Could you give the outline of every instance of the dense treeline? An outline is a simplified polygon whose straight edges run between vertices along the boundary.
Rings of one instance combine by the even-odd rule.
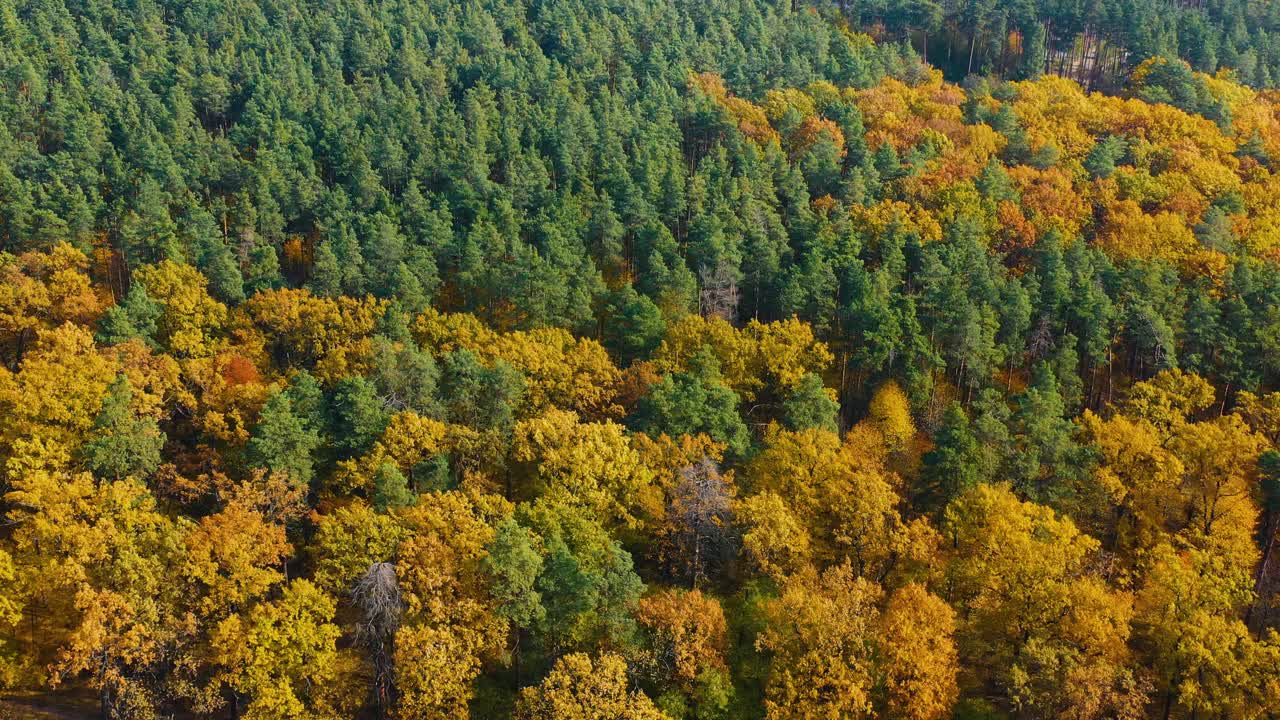
[[[1019,79],[1033,78],[1045,72],[1071,77],[1087,87],[1119,88],[1131,69],[1146,58],[1161,56],[1184,59],[1196,70],[1212,74],[1223,68],[1232,70],[1238,81],[1260,88],[1274,88],[1280,79],[1280,11],[1274,3],[1251,0],[1141,0],[1068,2],[1029,0],[838,0],[834,3],[854,26],[878,27],[890,37],[909,38],[929,60],[957,78],[973,73]]]
[[[943,80],[906,42],[874,42],[850,17],[889,40],[921,26],[854,3],[816,9],[769,1],[430,0],[411,3],[85,3],[49,0],[0,4],[0,484],[0,688],[93,687],[108,718],[792,718],[1272,718],[1280,704],[1280,558],[1280,173],[1280,99],[1167,57],[1136,62],[1127,36],[1123,94],[1090,94],[1069,78]],[[978,68],[1017,77],[995,61],[986,25],[973,45]],[[941,14],[963,28],[971,4]]]

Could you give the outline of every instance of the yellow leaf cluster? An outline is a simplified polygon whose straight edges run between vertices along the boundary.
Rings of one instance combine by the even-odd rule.
[[[385,309],[385,302],[368,297],[360,300],[346,297],[335,299],[314,296],[307,290],[281,289],[256,293],[237,310],[236,322],[243,330],[271,338],[271,352],[282,366],[312,368],[320,379],[338,379],[360,372],[372,349],[370,338]]]
[[[655,477],[620,425],[612,422],[583,424],[574,413],[553,410],[541,416],[522,421],[515,426],[512,448],[513,459],[534,468],[531,475],[537,479],[537,486],[526,488],[520,494],[528,500],[548,493],[591,508],[596,516],[607,523],[638,527],[643,515],[644,500],[654,493]]]
[[[228,319],[227,307],[207,294],[207,279],[194,267],[165,260],[158,264],[140,267],[134,272],[133,280],[143,285],[151,299],[160,305],[162,312],[157,322],[157,341],[176,357],[208,357],[220,351],[225,343],[224,333]]]
[[[720,366],[720,372],[726,384],[747,401],[766,391],[780,395],[794,386],[808,373],[822,374],[833,361],[833,355],[824,343],[816,339],[811,326],[794,318],[768,323],[751,320],[743,329],[736,328],[722,318],[687,315],[672,325],[652,359],[659,372],[674,373],[686,371],[690,360],[704,347],[709,348]]]
[[[641,599],[636,613],[637,621],[651,633],[658,672],[691,693],[700,674],[708,670],[728,671],[724,658],[728,646],[727,625],[722,607],[715,599],[698,591],[665,590]]]
[[[40,469],[55,470],[66,468],[73,454],[85,440],[106,390],[120,371],[117,363],[97,351],[90,331],[80,326],[67,324],[43,333],[37,347],[28,354],[17,373],[0,367],[0,415],[6,419],[0,426],[0,459],[5,463],[0,472],[12,478]]]
[[[796,559],[810,554],[823,565],[850,559],[859,573],[880,579],[892,568],[903,572],[927,562],[937,541],[934,531],[923,521],[905,522],[898,510],[901,500],[895,488],[898,480],[882,468],[878,459],[859,454],[857,446],[842,442],[837,434],[817,429],[793,432],[772,427],[767,431],[765,447],[745,468],[751,495],[767,495],[761,500],[748,499],[744,505],[746,518],[761,525],[749,527],[744,543],[760,565],[770,570],[795,564]]]
[[[572,411],[593,419],[619,417],[623,410],[616,402],[622,387],[622,375],[599,342],[577,337],[559,327],[501,333],[490,330],[476,317],[468,314],[447,314],[428,309],[415,319],[414,335],[424,349],[439,355],[462,349],[471,350],[487,365],[501,359],[521,371],[526,380],[526,391],[522,403],[522,414],[535,415],[552,408]]]
[[[691,72],[688,79],[689,89],[697,91],[717,104],[735,121],[739,130],[747,137],[763,144],[779,139],[777,132],[771,127],[767,110],[744,99],[731,95],[725,86],[721,77],[711,73],[703,73],[699,74]]]
[[[523,689],[518,699],[515,717],[519,720],[670,720],[668,716],[658,710],[646,695],[639,691],[629,691],[627,680],[627,663],[621,656],[610,653],[603,654],[594,660],[588,655],[576,653],[561,657],[539,685]]]
[[[37,340],[39,332],[70,322],[85,325],[92,323],[103,309],[104,303],[92,286],[87,272],[88,260],[83,253],[64,242],[59,242],[48,253],[30,252],[16,257],[0,253],[0,350],[17,359]]]

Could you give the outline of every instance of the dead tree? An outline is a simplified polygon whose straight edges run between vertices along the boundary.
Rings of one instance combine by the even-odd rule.
[[[393,656],[395,636],[400,626],[404,605],[394,566],[390,563],[378,562],[372,564],[366,572],[356,581],[351,594],[353,604],[361,613],[355,636],[356,643],[367,650],[374,670],[373,694],[378,718],[385,717],[393,699],[394,688],[393,677]]]
[[[722,475],[714,461],[705,457],[699,461],[679,470],[668,508],[669,536],[668,563],[675,575],[685,578],[696,588],[710,576],[719,574],[731,558],[733,549],[733,528],[731,508],[733,489],[729,480]]]
[[[732,323],[736,319],[739,302],[738,282],[735,270],[726,263],[720,263],[714,269],[705,267],[699,272],[701,284],[700,299],[700,312],[705,318],[718,317]]]

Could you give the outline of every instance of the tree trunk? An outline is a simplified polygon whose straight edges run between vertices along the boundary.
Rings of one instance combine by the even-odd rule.
[[[1050,72],[1051,68],[1052,56],[1054,43],[1052,32],[1052,22],[1045,22],[1045,41],[1044,56],[1042,66],[1042,72],[1046,74]]]
[[[1086,29],[1084,44],[1081,59],[1080,66],[1077,73],[1077,81],[1084,86],[1088,76],[1088,70],[1090,62],[1090,51],[1092,48],[1093,37],[1090,31]]]
[[[1113,395],[1113,366],[1114,362],[1112,349],[1109,345],[1108,350],[1107,385],[1107,389],[1106,393],[1107,397],[1107,403],[1111,402]]]
[[[1258,601],[1262,596],[1267,575],[1267,567],[1275,544],[1276,534],[1274,513],[1267,512],[1265,525],[1267,540],[1255,580],[1255,600],[1251,602],[1245,618],[1247,627],[1253,630],[1253,616],[1257,607]]]
[[[847,351],[842,353],[841,373],[839,397],[840,401],[839,412],[839,420],[840,430],[844,429],[845,422],[843,408],[845,406],[847,397],[847,373],[849,360]]]

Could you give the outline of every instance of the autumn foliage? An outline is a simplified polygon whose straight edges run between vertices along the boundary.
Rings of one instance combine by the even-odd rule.
[[[271,3],[145,3],[127,10],[89,0],[74,10],[30,2],[1,8],[0,99],[0,692],[58,698],[93,693],[105,718],[653,720],[824,719],[1264,720],[1280,709],[1280,160],[1280,96],[1164,57],[1132,61],[1126,86],[1105,94],[1041,71],[949,81],[910,49],[916,19],[881,17],[862,35],[854,3],[699,2]],[[991,59],[984,34],[1025,54],[1031,35],[996,21],[969,29],[971,56]]]

